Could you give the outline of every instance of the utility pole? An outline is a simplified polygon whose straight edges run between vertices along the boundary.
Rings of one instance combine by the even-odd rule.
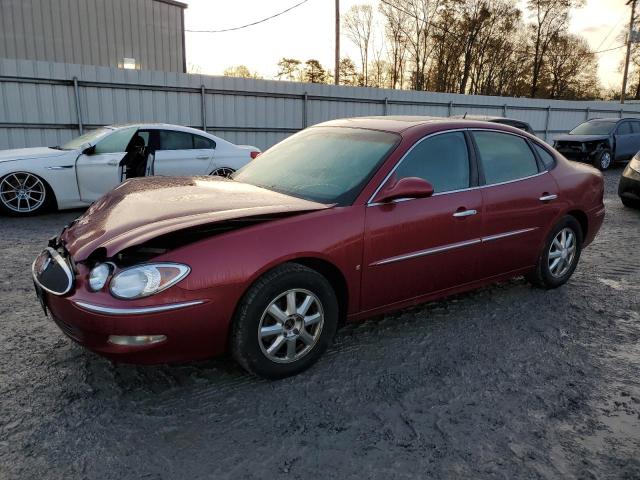
[[[339,84],[340,57],[340,0],[335,0],[335,66],[334,68],[335,72],[334,76],[335,76],[334,80],[335,86]]]
[[[636,0],[628,0],[626,4],[631,6],[631,16],[629,25],[629,29],[627,41],[627,47],[625,65],[624,69],[622,89],[620,101],[621,104],[624,104],[625,100],[626,91],[631,49],[631,45],[632,41],[635,15]]]

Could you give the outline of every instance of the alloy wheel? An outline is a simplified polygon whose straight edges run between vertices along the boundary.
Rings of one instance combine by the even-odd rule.
[[[310,291],[302,289],[291,289],[279,295],[269,303],[263,314],[258,327],[258,337],[261,350],[268,359],[276,363],[292,363],[300,359],[310,352],[320,338],[324,322],[324,310],[318,297]]]
[[[46,189],[44,183],[37,176],[24,172],[18,172],[7,175],[3,178],[0,184],[0,199],[5,207],[10,210],[19,213],[30,213],[36,211],[44,204],[46,197]]]
[[[576,236],[573,230],[569,228],[563,228],[554,238],[549,249],[548,260],[549,271],[555,278],[563,277],[571,268],[576,257],[577,248],[576,241]]]
[[[605,170],[610,167],[611,161],[611,154],[608,152],[603,152],[600,158],[600,164],[602,169]]]
[[[210,174],[213,176],[219,176],[227,178],[230,178],[231,176],[235,171],[236,170],[226,167],[222,167],[217,169],[216,169]]]

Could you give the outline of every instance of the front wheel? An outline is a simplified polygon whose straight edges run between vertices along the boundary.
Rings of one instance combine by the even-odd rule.
[[[302,372],[316,362],[332,341],[338,324],[338,304],[335,292],[326,278],[314,270],[295,263],[287,263],[265,274],[247,292],[241,302],[235,315],[231,340],[231,351],[236,361],[250,373],[270,379],[279,379]]]
[[[577,267],[581,252],[583,237],[581,226],[573,216],[565,216],[553,229],[547,239],[538,260],[535,270],[526,276],[531,283],[539,288],[550,289],[556,288],[567,282]]]
[[[15,172],[4,176],[0,181],[0,211],[6,215],[15,216],[28,216],[43,213],[51,204],[53,199],[53,195],[49,188],[43,180],[36,175],[26,172]]]
[[[612,162],[612,154],[610,150],[603,150],[594,157],[593,165],[597,168],[603,171],[607,170],[610,166]]]

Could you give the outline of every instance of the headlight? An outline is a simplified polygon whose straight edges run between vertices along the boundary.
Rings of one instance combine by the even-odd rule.
[[[632,159],[629,164],[629,167],[639,173],[640,173],[640,153],[637,153]]]
[[[113,296],[123,299],[135,299],[149,296],[160,292],[172,286],[187,276],[191,269],[186,265],[170,263],[159,263],[157,264],[145,264],[125,269],[113,277],[110,283],[110,290]]]
[[[90,271],[89,277],[89,281],[90,289],[94,291],[98,291],[103,288],[108,278],[112,271],[112,265],[107,263],[99,264]]]

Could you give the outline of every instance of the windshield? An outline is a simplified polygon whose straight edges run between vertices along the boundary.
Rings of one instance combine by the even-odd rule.
[[[236,173],[232,179],[298,197],[319,202],[346,205],[351,204],[371,177],[387,156],[399,142],[400,136],[392,133],[355,128],[337,127],[313,127],[300,132],[269,149]]]
[[[92,144],[99,139],[109,133],[113,131],[113,129],[107,127],[103,127],[98,129],[88,132],[80,136],[75,138],[61,146],[60,148],[64,150],[75,150],[80,148],[84,145],[88,143]]]
[[[586,122],[579,125],[577,127],[570,131],[570,134],[575,135],[606,135],[610,134],[614,127],[617,122],[609,121],[594,121],[590,122]]]

